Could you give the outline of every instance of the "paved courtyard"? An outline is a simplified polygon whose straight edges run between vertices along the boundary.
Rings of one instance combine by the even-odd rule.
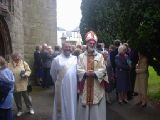
[[[121,105],[116,102],[115,102],[112,104],[111,105],[107,104],[107,120],[160,120],[160,111],[156,110],[150,103],[146,108],[142,108],[134,105],[135,104],[135,100],[134,99],[127,104],[123,104]],[[13,109],[15,120],[51,120],[52,116],[53,104],[53,90],[52,88],[48,89],[43,89],[39,87],[34,87],[33,90],[33,92],[31,93],[34,110],[35,110],[35,114],[33,115],[28,114],[27,112],[25,113],[20,117],[16,117],[16,109],[15,104]],[[26,110],[25,105],[24,107],[23,106],[25,112]],[[99,120],[101,120],[100,118]]]

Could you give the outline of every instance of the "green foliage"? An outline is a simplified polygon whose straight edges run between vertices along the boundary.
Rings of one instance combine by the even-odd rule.
[[[82,0],[81,11],[82,9],[82,17],[80,25],[80,31],[83,39],[86,32],[90,30],[92,30],[96,32],[98,36],[99,40],[99,42],[103,42],[108,44],[112,43],[112,41],[116,39],[120,39],[123,43],[124,42],[128,41],[130,46],[137,49],[145,54],[149,59],[149,64],[152,65],[159,75],[160,75],[160,25],[160,1],[158,0]]]
[[[152,67],[149,67],[149,73],[148,88],[148,95],[150,99],[156,100],[160,100],[160,80],[159,82],[160,76],[157,76],[157,75]]]
[[[117,32],[114,32],[117,30],[116,23],[115,25],[116,17],[115,19],[111,19],[113,18],[112,15],[115,16],[115,15],[111,13],[113,12],[115,8],[116,11],[116,6],[119,6],[116,4],[114,4],[114,0],[110,1],[104,0],[82,0],[81,8],[82,10],[82,17],[80,25],[80,31],[83,39],[85,34],[85,33],[91,30],[95,31],[99,37],[99,42],[108,41],[106,42],[111,43],[113,39],[117,36]],[[106,5],[108,4],[113,5],[111,6],[110,6]],[[108,14],[105,13],[107,12]],[[107,6],[109,7],[106,7]]]

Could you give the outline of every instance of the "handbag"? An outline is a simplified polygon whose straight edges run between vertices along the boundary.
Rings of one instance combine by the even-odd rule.
[[[28,94],[29,93],[32,92],[32,85],[30,84],[28,84],[27,89]]]
[[[20,73],[20,77],[22,78],[26,78],[25,73],[25,71],[23,69]]]

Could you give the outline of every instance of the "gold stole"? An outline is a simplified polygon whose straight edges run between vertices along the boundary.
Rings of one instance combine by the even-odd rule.
[[[87,104],[93,104],[93,99],[94,95],[93,97],[94,92],[93,94],[94,90],[94,78],[92,77],[88,77],[86,83],[87,81],[87,95],[86,100],[87,98],[86,102],[87,100]],[[92,70],[94,71],[94,55],[88,55],[87,58],[87,71]]]

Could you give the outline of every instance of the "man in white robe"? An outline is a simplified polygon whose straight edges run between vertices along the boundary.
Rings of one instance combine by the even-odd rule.
[[[54,105],[53,116],[52,120],[76,120],[77,99],[77,72],[76,74],[77,57],[72,55],[71,54],[71,46],[70,44],[65,42],[62,46],[62,53],[55,58],[54,59],[52,62],[50,73],[53,81],[54,81],[55,85],[55,90]]]
[[[77,118],[76,120],[106,120],[106,109],[105,90],[105,81],[106,69],[105,67],[103,55],[95,50],[95,47],[97,42],[97,38],[96,34],[92,31],[90,31],[86,34],[85,38],[87,47],[87,50],[83,53],[79,55],[78,63],[77,68],[78,72],[78,82],[79,80],[78,88],[80,92],[79,99],[78,107]]]

